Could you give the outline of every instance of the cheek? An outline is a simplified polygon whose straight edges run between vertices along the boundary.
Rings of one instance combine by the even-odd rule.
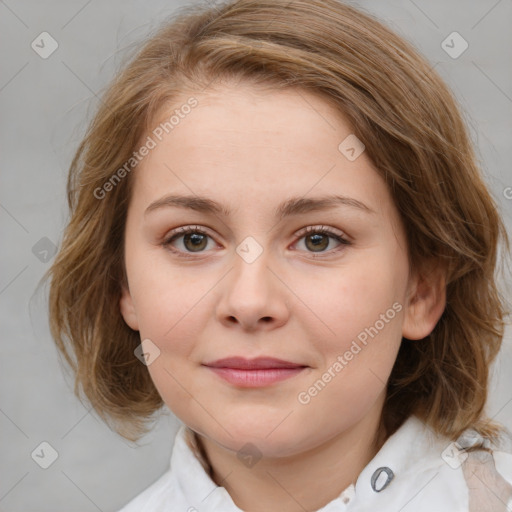
[[[191,381],[190,368],[188,368],[187,362],[177,354],[162,352],[160,357],[153,362],[148,368],[151,379],[159,394],[168,408],[174,413],[172,414],[191,427],[200,430],[202,425],[208,422],[208,417],[205,417],[205,412],[201,406],[203,402],[204,390],[197,386]]]
[[[207,274],[180,269],[170,264],[164,251],[159,246],[147,251],[133,251],[127,265],[130,278],[130,289],[136,308],[141,339],[150,338],[160,345],[165,344],[163,340],[176,341],[174,349],[179,351],[181,346],[188,346],[199,328],[200,323],[198,319],[204,309],[201,300],[211,287]]]
[[[191,410],[195,410],[197,404],[192,397],[201,395],[201,388],[197,389],[191,373],[194,364],[199,362],[200,357],[196,354],[199,340],[204,337],[205,326],[211,318],[211,298],[208,293],[215,283],[214,276],[204,273],[172,269],[169,264],[156,265],[154,257],[153,262],[146,266],[147,270],[140,273],[133,283],[133,294],[135,298],[141,339],[149,339],[159,348],[160,356],[148,368],[152,381],[168,407],[180,418],[188,418]]]
[[[322,415],[324,410],[330,410],[329,404],[338,404],[339,410],[348,415],[364,411],[372,404],[383,391],[395,361],[402,337],[403,299],[408,268],[402,256],[394,252],[376,251],[373,255],[351,261],[347,266],[332,273],[330,280],[320,280],[320,286],[305,282],[300,292],[309,301],[310,309],[315,311],[321,321],[308,314],[310,328],[304,323],[302,328],[313,334],[312,323],[323,326],[322,335],[310,337],[317,353],[321,355],[315,377],[310,381],[312,397],[306,388],[305,402],[310,397],[318,414]]]
[[[328,279],[320,279],[302,280],[298,294],[308,308],[307,315],[301,316],[311,325],[307,332],[313,332],[311,326],[314,321],[319,328],[318,345],[319,352],[326,354],[330,358],[349,349],[352,341],[359,338],[364,344],[365,337],[371,340],[368,330],[375,334],[375,327],[378,332],[374,339],[401,339],[401,323],[407,266],[395,258],[391,258],[385,253],[378,251],[371,257],[359,258],[355,257],[349,264],[334,271],[330,269]]]

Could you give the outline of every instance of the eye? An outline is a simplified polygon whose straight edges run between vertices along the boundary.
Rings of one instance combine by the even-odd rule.
[[[167,248],[176,253],[185,256],[188,251],[189,253],[202,252],[207,247],[207,243],[209,236],[203,229],[198,226],[188,226],[179,228],[172,233],[170,237],[166,238],[162,245]],[[175,248],[174,244],[178,239],[183,239],[182,242],[185,250]]]
[[[198,226],[181,227],[173,231],[170,236],[165,239],[162,246],[183,257],[190,257],[191,254],[204,252],[208,246],[208,238],[212,239],[205,230]],[[324,253],[330,253],[339,251],[341,246],[351,245],[351,242],[338,233],[323,226],[310,226],[295,235],[300,237],[299,242],[304,239],[306,248],[315,257],[322,257]],[[332,239],[338,244],[336,248],[326,251],[331,243]],[[176,248],[176,242],[181,239],[182,248]],[[319,252],[318,256],[314,254]]]
[[[308,250],[314,253],[337,252],[341,246],[347,245],[351,245],[351,243],[339,233],[333,231],[323,226],[310,226],[297,235],[298,236],[302,235],[300,240],[304,240],[305,245]],[[327,251],[325,250],[329,247],[331,239],[338,243],[337,248]]]

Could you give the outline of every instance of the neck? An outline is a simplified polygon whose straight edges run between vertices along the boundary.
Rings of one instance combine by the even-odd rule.
[[[378,405],[358,423],[339,433],[325,442],[305,452],[282,458],[263,458],[250,468],[245,466],[237,457],[236,453],[203,436],[197,436],[199,448],[211,469],[210,475],[216,484],[226,488],[236,506],[245,511],[256,512],[272,510],[279,510],[283,512],[302,512],[306,510],[318,510],[339,496],[342,491],[355,482],[362,469],[371,461],[386,440],[386,434],[383,430],[380,420],[382,404]]]

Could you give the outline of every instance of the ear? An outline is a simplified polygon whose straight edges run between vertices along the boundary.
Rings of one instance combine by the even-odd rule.
[[[121,313],[127,325],[132,329],[136,331],[139,331],[139,326],[134,303],[132,298],[128,287],[126,284],[122,284],[120,301],[119,304]]]
[[[402,337],[412,340],[419,340],[425,338],[433,331],[445,308],[446,304],[446,275],[444,267],[437,262],[432,264],[423,272],[417,272],[411,280],[410,285],[402,329]]]

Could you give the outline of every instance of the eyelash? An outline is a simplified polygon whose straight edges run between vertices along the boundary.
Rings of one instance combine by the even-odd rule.
[[[318,234],[327,235],[340,243],[340,247],[328,251],[314,252],[310,252],[313,258],[322,258],[324,254],[330,254],[334,252],[338,252],[344,246],[348,246],[352,244],[349,240],[323,226],[309,226],[299,234],[299,240],[311,234]],[[171,245],[175,240],[187,234],[198,233],[212,238],[205,230],[198,226],[188,226],[179,228],[173,232],[170,236],[166,238],[162,244],[163,247],[184,258],[194,258],[193,252],[184,253],[184,252],[176,249]]]

